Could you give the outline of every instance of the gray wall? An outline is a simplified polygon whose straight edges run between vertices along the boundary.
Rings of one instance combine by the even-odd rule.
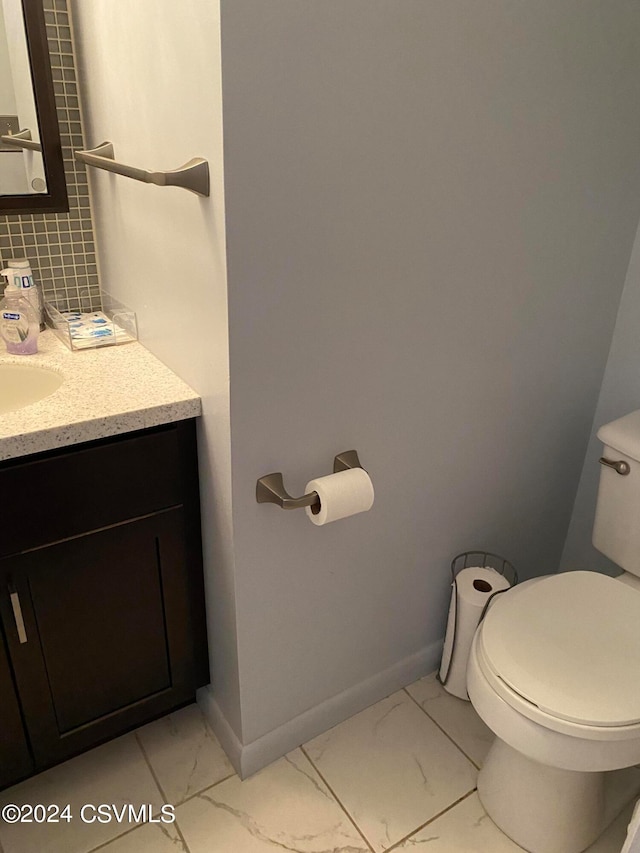
[[[434,665],[445,622],[451,556],[478,545],[506,554],[525,577],[557,569],[581,469],[640,209],[640,5],[622,0],[541,0],[537,2],[454,0],[222,0],[222,59],[230,329],[231,423],[236,609],[242,731],[237,733],[245,745],[333,696],[413,656]],[[372,512],[322,528],[313,527],[302,514],[255,504],[255,478],[281,469],[291,493],[301,493],[308,479],[329,472],[334,453],[356,446],[376,486]]]
[[[638,333],[640,326],[640,231],[636,238],[621,300],[615,330],[593,424],[592,432],[586,454],[561,563],[561,570],[597,570],[619,575],[621,569],[595,549],[591,543],[592,530],[595,512],[600,470],[598,462],[603,447],[596,437],[597,432],[602,425],[640,408],[640,375],[638,369],[640,362],[640,337]]]

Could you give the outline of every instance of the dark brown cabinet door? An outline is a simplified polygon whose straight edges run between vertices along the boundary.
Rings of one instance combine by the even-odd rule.
[[[33,762],[28,747],[17,698],[7,657],[3,636],[0,629],[0,787],[6,786],[31,773],[33,769]]]
[[[191,698],[195,689],[193,655],[190,628],[190,596],[185,561],[183,519],[181,508],[157,513],[2,560],[0,564],[3,577],[18,594],[24,622],[22,641],[13,625],[11,601],[6,594],[0,597],[3,621],[8,626],[7,639],[26,726],[37,766],[46,766],[146,720]]]

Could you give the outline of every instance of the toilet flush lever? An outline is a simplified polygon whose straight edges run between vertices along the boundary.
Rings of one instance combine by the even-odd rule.
[[[620,460],[610,460],[604,457],[599,458],[599,463],[615,470],[619,474],[624,476],[630,474],[630,466],[627,462]]]

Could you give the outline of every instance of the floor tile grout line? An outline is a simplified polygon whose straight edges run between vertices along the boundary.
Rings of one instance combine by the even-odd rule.
[[[185,853],[190,853],[190,850],[178,821],[177,816],[174,821],[173,825],[180,840],[182,844]]]
[[[419,701],[415,699],[407,689],[408,688],[403,688],[404,691],[423,713],[427,716],[430,721],[434,723],[437,727],[479,772],[481,768],[479,764],[470,757],[465,751],[443,727],[429,714]]]
[[[165,803],[167,798],[155,774],[139,738],[136,731],[133,732],[135,741],[139,748],[144,760],[148,767],[154,781]],[[96,847],[91,849],[88,853],[96,853],[106,847],[110,844],[132,833],[146,825],[146,822],[141,822],[120,834],[108,840]],[[180,832],[179,834],[185,848],[186,853],[190,853]]]
[[[169,800],[155,772],[137,731],[135,731],[134,735],[144,759],[157,786],[165,803],[168,804]],[[185,853],[190,853],[188,846],[178,822],[177,817],[176,816],[173,824],[182,843]],[[176,807],[174,804],[174,817]]]
[[[121,833],[107,840],[96,847],[91,849],[86,853],[97,853],[107,847],[111,844],[147,825],[148,825],[148,822],[142,821],[127,829]],[[146,756],[137,737],[134,737],[143,754],[145,760],[159,789],[162,796],[166,799],[162,790],[153,773]],[[185,845],[185,853],[191,853],[186,846]],[[133,732],[134,736],[137,733]],[[2,853],[1,848],[0,849],[0,853]]]
[[[111,844],[129,835],[147,825],[143,823],[139,823],[119,835],[109,839],[98,846],[90,849],[87,853],[97,853],[107,847]]]
[[[137,743],[153,778],[164,800],[168,805],[168,798],[155,772],[141,740],[138,736],[136,731],[133,732]],[[176,804],[173,804],[175,809],[187,802],[203,793],[232,778],[238,774],[234,772],[227,776],[191,794]],[[121,834],[102,843],[97,847],[86,852],[88,853],[95,853],[117,840],[136,831],[146,825],[145,823],[139,823]],[[190,853],[188,845],[179,826],[177,819],[173,824],[175,826],[186,853]],[[1,845],[0,846],[0,853],[3,853]]]
[[[475,787],[459,798],[454,802],[438,813],[416,829],[395,843],[390,848],[385,848],[384,853],[390,853],[395,850],[397,850],[400,846],[423,830],[438,819],[461,803],[476,792],[477,788]]]
[[[137,744],[148,768],[165,804],[170,802],[156,774],[140,739],[136,730],[133,733]]]
[[[130,829],[119,835],[106,841],[95,848],[91,848],[87,853],[98,853],[106,848],[110,845],[135,832],[150,824],[144,823],[140,823]],[[190,853],[189,849],[177,824],[177,820],[172,824],[175,826],[184,849],[184,853]]]
[[[176,807],[181,806],[204,793],[238,775],[234,772],[227,776],[190,794],[175,805]]]
[[[318,774],[323,782],[350,822],[354,827],[365,843],[370,853],[375,853],[373,846],[368,840],[347,809],[322,773],[313,761],[306,750],[304,745],[300,745],[299,749],[307,759]]]

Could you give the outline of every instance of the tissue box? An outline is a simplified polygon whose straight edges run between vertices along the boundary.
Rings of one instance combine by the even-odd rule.
[[[46,301],[44,307],[46,324],[69,349],[74,351],[136,341],[138,337],[136,314],[124,305],[103,292],[102,297],[103,309],[98,311],[82,310],[86,307],[80,302],[71,306],[55,305]]]

